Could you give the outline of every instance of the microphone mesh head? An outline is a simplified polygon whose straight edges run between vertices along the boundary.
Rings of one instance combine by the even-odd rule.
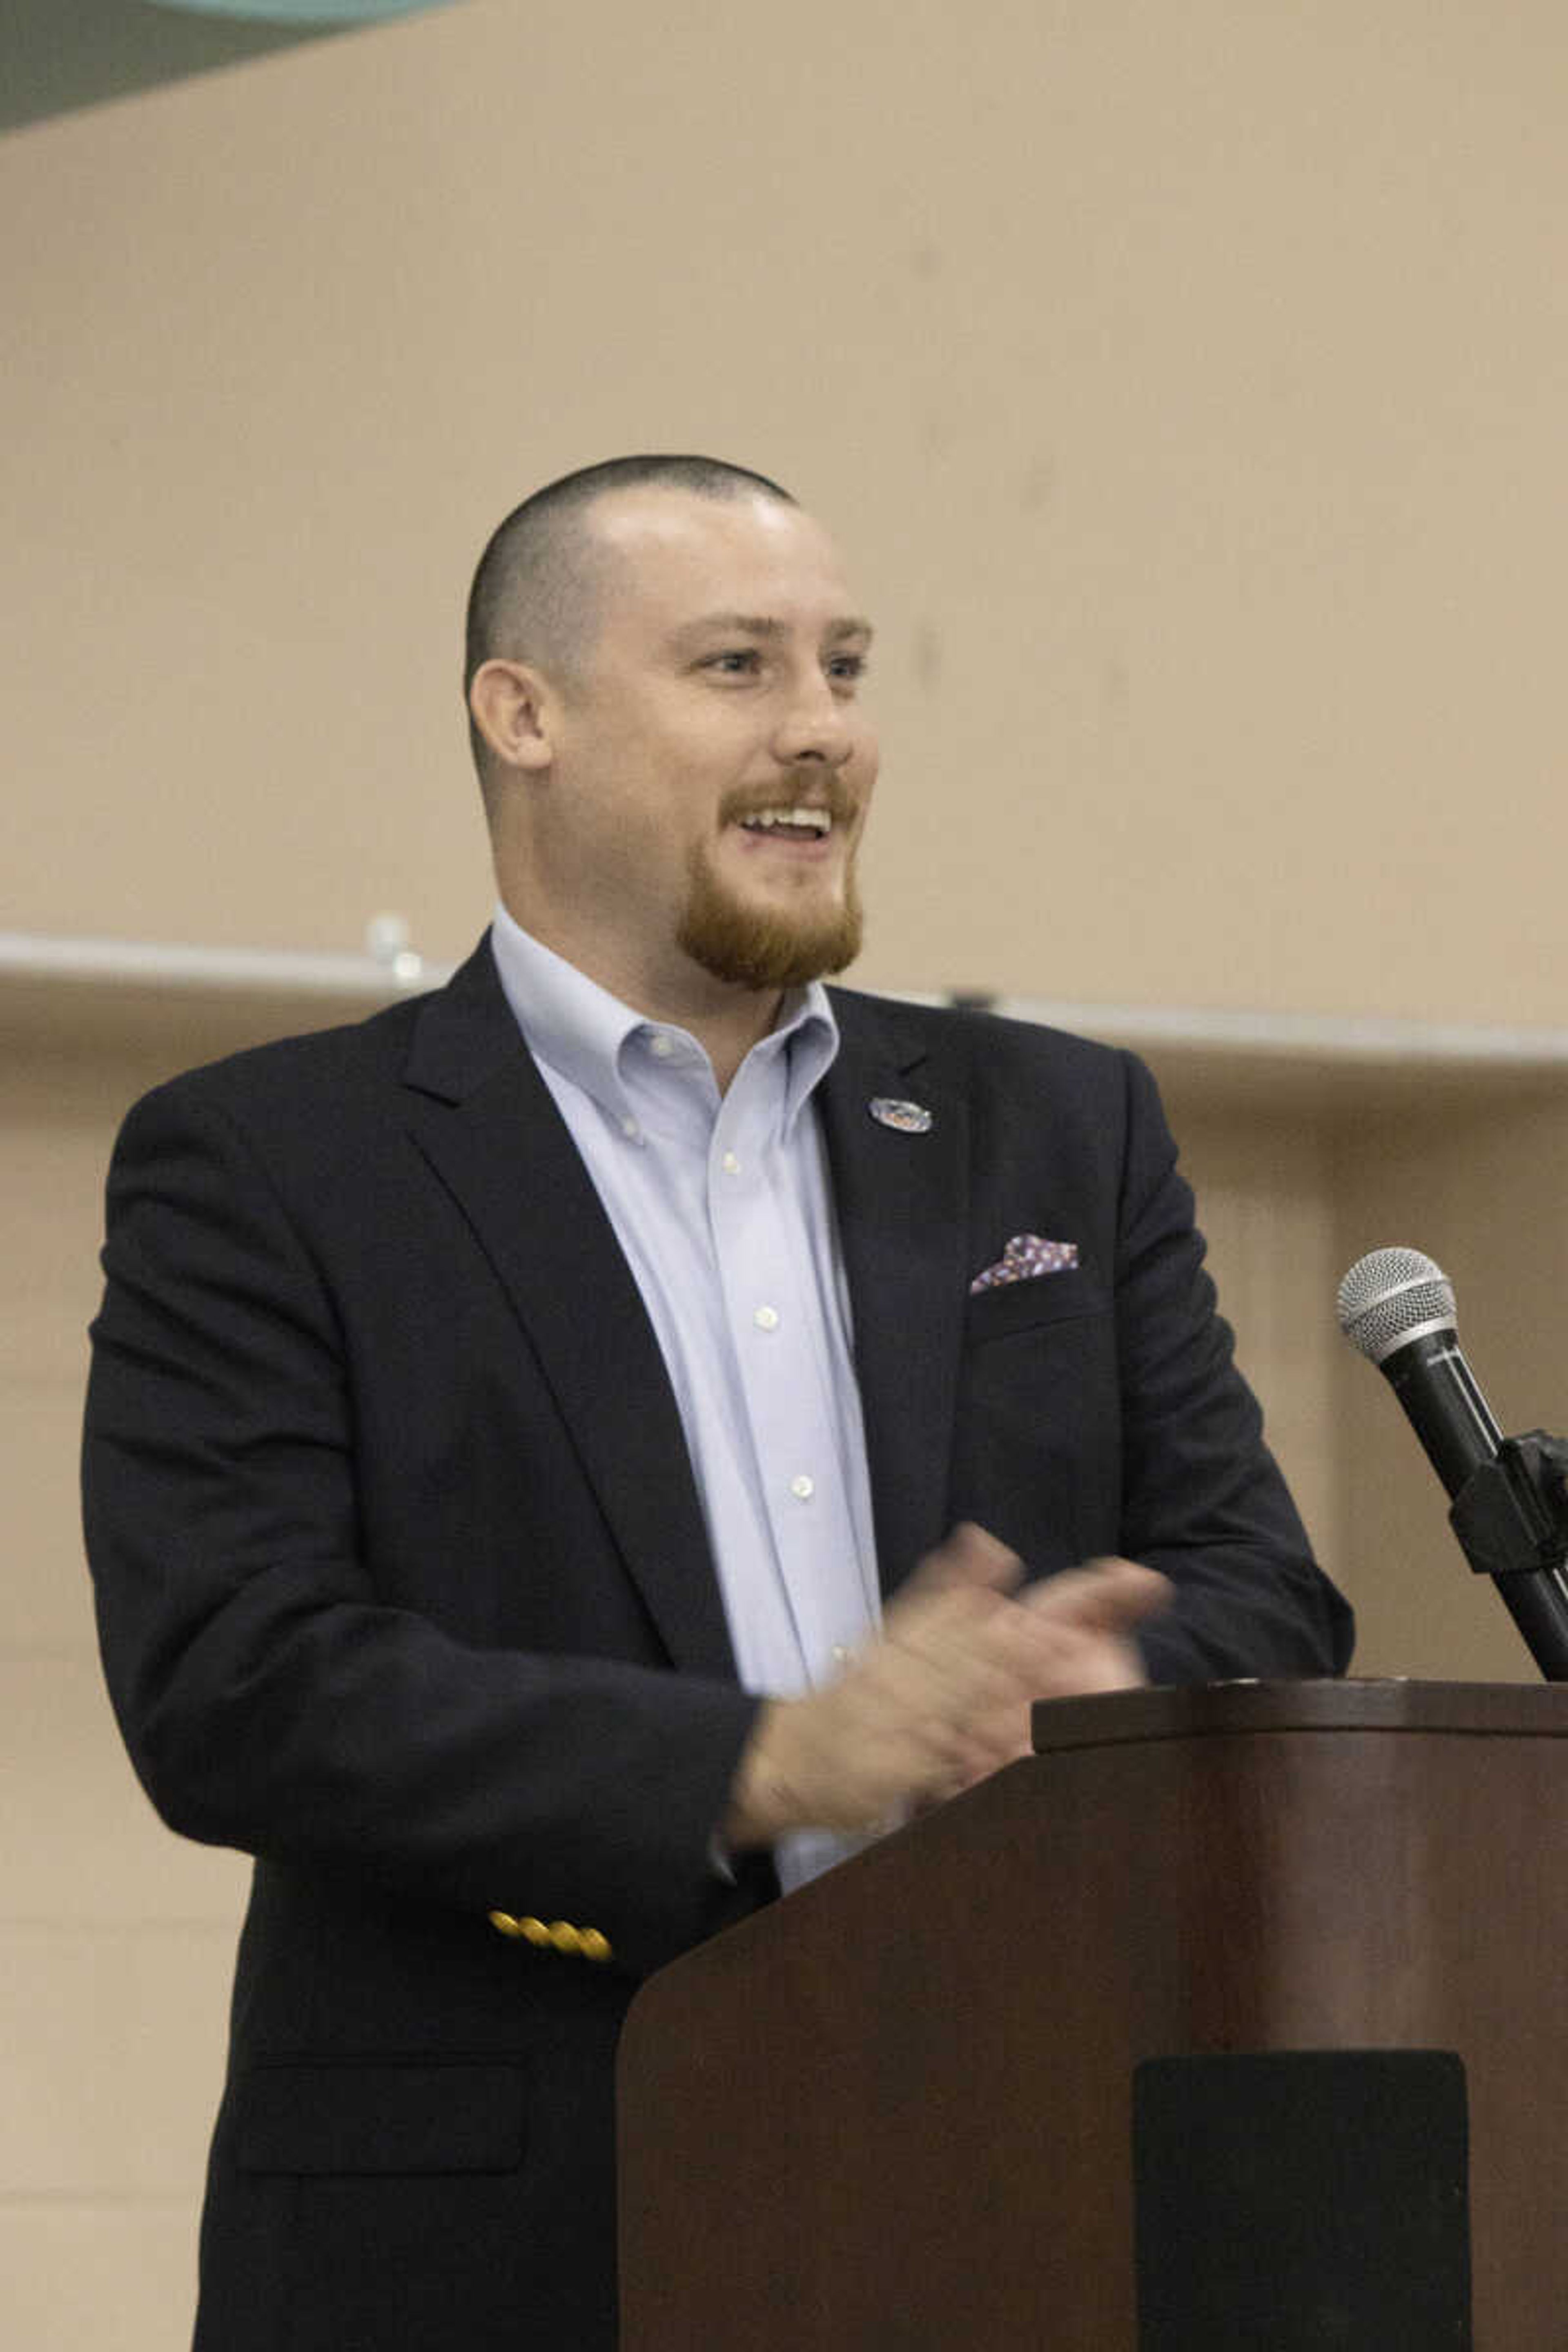
[[[1456,1307],[1453,1287],[1434,1261],[1417,1250],[1388,1246],[1363,1256],[1345,1275],[1337,1296],[1337,1314],[1340,1327],[1351,1343],[1374,1364],[1381,1364],[1391,1352],[1425,1331],[1455,1327]]]

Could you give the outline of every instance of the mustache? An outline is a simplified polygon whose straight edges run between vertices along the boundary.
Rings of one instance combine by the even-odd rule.
[[[743,790],[738,788],[726,795],[720,805],[720,817],[722,824],[742,823],[768,810],[789,805],[805,805],[826,811],[836,826],[848,824],[859,812],[862,796],[847,783],[839,771],[814,768],[795,772],[770,785]]]

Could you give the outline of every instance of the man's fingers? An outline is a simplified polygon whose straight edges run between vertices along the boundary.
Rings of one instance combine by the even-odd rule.
[[[1015,1597],[1010,1589],[1020,1567],[1016,1556],[981,1528],[964,1524],[926,1560],[887,1613],[882,1637],[864,1661],[912,1696],[922,1685],[931,1703],[952,1720],[967,1720],[1067,1688],[1084,1644],[1094,1653],[1108,1640],[1120,1647],[1134,1627],[1169,1597],[1167,1580],[1135,1562],[1110,1558],[1046,1579]],[[1096,1655],[1085,1688],[1096,1687],[1104,1664]]]
[[[921,1565],[888,1610],[880,1633],[811,1697],[771,1708],[753,1769],[737,1790],[738,1817],[744,1827],[856,1826],[904,1801],[927,1803],[1028,1751],[1029,1703],[1034,1699],[1117,1687],[1141,1679],[1141,1662],[1124,1635],[1169,1592],[1164,1578],[1129,1561],[1108,1559],[1046,1580],[1014,1597],[1023,1571],[1016,1556],[980,1528],[962,1524]]]
[[[1156,1571],[1127,1559],[1108,1557],[1044,1580],[1029,1587],[1022,1598],[1023,1604],[1043,1620],[1088,1633],[1122,1633],[1168,1603],[1171,1591],[1169,1580]]]
[[[1033,1625],[1011,1602],[983,1595],[934,1595],[924,1612],[912,1613],[850,1670],[860,1676],[860,1689],[868,1703],[942,1719],[956,1738],[967,1738],[973,1724],[983,1723],[1010,1705],[1025,1709],[1032,1694],[1032,1676],[1021,1673],[1016,1658],[997,1654],[982,1621],[991,1607],[1028,1629]],[[1059,1638],[1053,1630],[1047,1638],[1053,1643]]]
[[[1004,1592],[1012,1592],[1023,1576],[1023,1564],[1016,1554],[975,1523],[960,1522],[937,1549],[924,1557],[902,1591],[907,1593],[946,1590],[957,1587],[978,1587]]]

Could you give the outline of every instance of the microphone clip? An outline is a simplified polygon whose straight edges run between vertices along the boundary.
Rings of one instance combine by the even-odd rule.
[[[1495,1456],[1476,1466],[1455,1496],[1448,1515],[1453,1530],[1474,1572],[1500,1579],[1561,1570],[1568,1563],[1568,1441],[1539,1430],[1502,1440]]]

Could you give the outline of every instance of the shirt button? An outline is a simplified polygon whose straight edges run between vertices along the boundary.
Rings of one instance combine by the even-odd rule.
[[[831,1653],[832,1661],[836,1665],[842,1666],[848,1663],[852,1654],[849,1646],[844,1643],[833,1643]]]
[[[810,1475],[803,1473],[794,1477],[790,1483],[790,1490],[793,1496],[803,1501],[811,1497],[815,1490],[814,1481]]]
[[[778,1311],[770,1305],[761,1305],[754,1311],[753,1319],[758,1328],[770,1332],[776,1328],[780,1320]]]
[[[629,1140],[640,1140],[641,1132],[637,1120],[629,1114],[622,1117],[620,1123],[622,1132]]]
[[[653,1055],[662,1060],[668,1059],[675,1051],[674,1042],[667,1034],[656,1033],[649,1041],[649,1049]]]
[[[731,1175],[739,1174],[742,1162],[733,1151],[727,1150],[723,1155],[721,1164],[724,1172]]]

